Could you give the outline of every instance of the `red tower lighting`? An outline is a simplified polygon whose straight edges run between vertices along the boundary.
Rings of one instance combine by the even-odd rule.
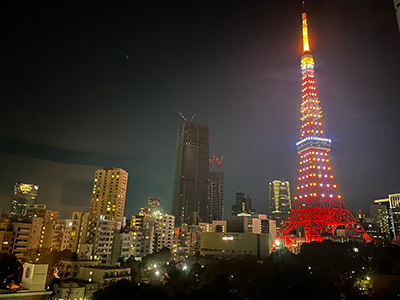
[[[369,242],[373,240],[360,225],[348,209],[339,192],[333,175],[328,153],[331,149],[331,140],[325,137],[322,122],[322,112],[319,103],[314,74],[314,60],[310,46],[308,35],[307,15],[303,11],[302,18],[303,50],[301,58],[302,88],[301,119],[302,123],[301,130],[301,140],[295,144],[300,155],[300,169],[296,194],[292,208],[290,213],[277,235],[271,246],[271,251],[282,244],[293,249],[300,247],[302,243],[309,243],[315,241],[321,242],[327,238],[344,237],[357,237]]]

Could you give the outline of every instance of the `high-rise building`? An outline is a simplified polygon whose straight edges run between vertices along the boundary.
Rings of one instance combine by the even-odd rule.
[[[203,221],[210,223],[214,221],[222,220],[223,216],[224,189],[224,175],[221,170],[223,161],[223,155],[221,158],[215,157],[215,153],[212,158],[209,159],[210,166],[209,183],[209,189],[208,193],[209,201],[208,207],[209,211],[208,212],[209,216],[208,220]],[[215,162],[217,164],[217,168],[218,169],[214,170],[214,166]]]
[[[179,130],[177,139],[176,160],[172,205],[172,213],[175,217],[176,225],[179,226],[184,223],[194,223],[190,216],[197,216],[201,222],[209,219],[208,210],[209,212],[208,203],[209,155],[209,130],[208,126],[197,125],[193,123],[193,118],[189,120],[185,119],[185,123]]]
[[[222,220],[223,216],[223,211],[224,189],[224,174],[220,171],[211,171],[210,174],[209,191],[210,205],[209,203],[210,213],[209,211],[210,216],[208,222],[211,222],[215,220]]]
[[[276,221],[278,231],[283,224],[289,214],[291,207],[291,202],[290,189],[289,182],[287,181],[274,180],[273,182],[269,182],[269,208],[270,218]]]
[[[235,203],[232,207],[232,216],[236,216],[242,214],[247,214],[251,215],[255,214],[256,210],[252,208],[252,199],[247,195],[246,197],[245,193],[241,192],[237,192],[235,195]]]
[[[300,159],[300,166],[297,190],[293,206],[288,217],[276,237],[271,250],[278,246],[284,245],[294,251],[298,250],[302,243],[307,243],[329,239],[341,241],[357,238],[369,242],[373,239],[368,235],[348,209],[337,187],[333,174],[328,153],[331,149],[331,140],[326,138],[322,123],[322,111],[319,103],[314,72],[314,60],[309,41],[307,15],[303,11],[302,18],[303,50],[301,58],[302,88],[301,118],[302,124],[300,132],[302,138],[296,144]]]
[[[115,219],[118,217],[123,217],[124,213],[126,194],[127,190],[128,174],[125,170],[119,168],[105,167],[96,171],[93,186],[91,205],[90,212],[93,219],[102,215],[105,216],[110,216]]]
[[[28,206],[35,203],[39,187],[38,185],[34,184],[16,183],[14,187],[14,192],[11,205],[11,214],[19,216],[26,216]]]
[[[388,212],[388,220],[391,236],[391,240],[395,242],[400,240],[400,193],[396,193],[398,194],[392,194],[388,195],[388,198],[384,199],[374,200],[375,204],[379,204],[385,206]]]
[[[380,242],[391,241],[389,216],[389,211],[386,205],[381,203],[375,203],[371,205],[369,210],[370,214],[371,225],[369,223],[367,228],[365,225],[364,227],[369,234],[373,237],[375,242],[380,241]],[[371,234],[368,227],[373,227],[372,228],[375,234]]]

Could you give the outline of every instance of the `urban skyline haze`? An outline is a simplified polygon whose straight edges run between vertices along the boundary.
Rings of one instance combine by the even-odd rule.
[[[13,188],[16,182],[39,184],[37,201],[68,216],[74,211],[89,210],[95,171],[107,166],[128,170],[129,176],[125,213],[128,218],[145,205],[149,197],[159,197],[165,212],[170,213],[172,197],[177,131],[184,124],[177,111],[187,116],[196,113],[195,124],[210,126],[210,153],[224,154],[224,215],[228,216],[237,191],[241,191],[250,196],[258,213],[266,213],[268,208],[268,182],[278,179],[290,181],[292,198],[297,184],[299,160],[295,144],[299,140],[301,91],[299,64],[301,50],[301,1],[281,2],[217,2],[211,3],[152,3],[74,6],[68,2],[45,4],[32,3],[22,9],[17,4],[1,3],[2,16],[0,30],[2,36],[0,93],[4,104],[0,114],[0,162],[2,169],[0,184],[0,206],[10,208]],[[332,139],[331,162],[339,189],[350,210],[365,209],[375,200],[400,191],[399,155],[400,135],[398,127],[400,62],[400,36],[392,1],[322,1],[310,0],[306,2],[310,31],[310,41],[316,61],[315,71],[326,136]]]

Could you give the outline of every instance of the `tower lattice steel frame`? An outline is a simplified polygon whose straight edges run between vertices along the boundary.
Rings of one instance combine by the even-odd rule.
[[[285,246],[290,248],[299,247],[302,243],[319,242],[328,238],[357,236],[368,242],[373,240],[360,225],[348,209],[339,192],[333,174],[328,153],[331,149],[331,140],[325,137],[325,133],[322,124],[322,113],[318,98],[314,73],[314,60],[309,43],[307,19],[306,13],[304,11],[302,15],[303,51],[301,58],[302,86],[301,121],[302,121],[300,141],[296,143],[297,149],[301,159],[298,185],[293,205],[290,213],[271,246],[271,252],[283,241]]]

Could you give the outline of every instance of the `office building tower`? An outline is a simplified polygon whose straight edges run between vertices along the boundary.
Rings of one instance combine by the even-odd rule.
[[[255,209],[252,208],[252,201],[248,195],[246,197],[245,193],[241,192],[237,192],[235,198],[235,203],[232,207],[232,216],[236,216],[242,214],[247,214],[251,215],[255,214]]]
[[[222,220],[223,216],[223,209],[224,187],[224,175],[222,172],[212,171],[211,173],[210,171],[209,193],[210,202],[209,207],[209,212],[210,216],[208,221],[211,222],[214,220]]]
[[[290,212],[291,206],[291,202],[290,189],[289,182],[287,181],[274,180],[273,182],[269,182],[269,206],[270,218],[276,221],[278,231],[283,224]]]
[[[385,205],[387,209],[389,214],[388,218],[390,230],[391,238],[392,241],[396,243],[400,244],[400,193],[396,193],[398,194],[392,194],[388,195],[388,198],[384,199],[375,200],[374,203],[376,204]]]
[[[115,219],[118,217],[123,217],[124,213],[126,194],[127,190],[128,174],[125,170],[119,168],[105,167],[96,171],[94,181],[90,211],[92,218],[100,217],[101,215],[106,216],[110,216]]]
[[[14,192],[11,205],[11,214],[19,216],[26,216],[28,206],[35,203],[39,187],[38,185],[34,184],[16,183],[14,187]]]
[[[209,219],[208,210],[208,206],[209,148],[209,130],[208,126],[204,126],[193,124],[193,118],[189,120],[185,119],[185,123],[179,130],[177,139],[176,160],[172,205],[172,213],[175,217],[176,226],[179,226],[184,223],[191,223],[194,221],[190,219],[190,215],[197,216],[200,221],[205,221]]]
[[[380,242],[380,243],[387,242],[391,241],[390,227],[389,216],[389,212],[388,208],[385,204],[379,203],[375,203],[371,205],[369,210],[370,214],[370,223],[368,226],[364,226],[364,224],[362,224],[366,230],[368,234],[372,236],[375,242],[375,243]],[[370,233],[371,228],[373,231]]]
[[[210,223],[215,220],[222,220],[223,216],[223,211],[224,189],[224,175],[221,170],[222,163],[223,159],[215,158],[215,154],[214,157],[208,161],[210,161],[210,168],[211,170],[209,176],[209,195],[208,193],[209,200],[209,219],[205,221]],[[217,169],[215,172],[213,169],[215,161],[217,164]]]

